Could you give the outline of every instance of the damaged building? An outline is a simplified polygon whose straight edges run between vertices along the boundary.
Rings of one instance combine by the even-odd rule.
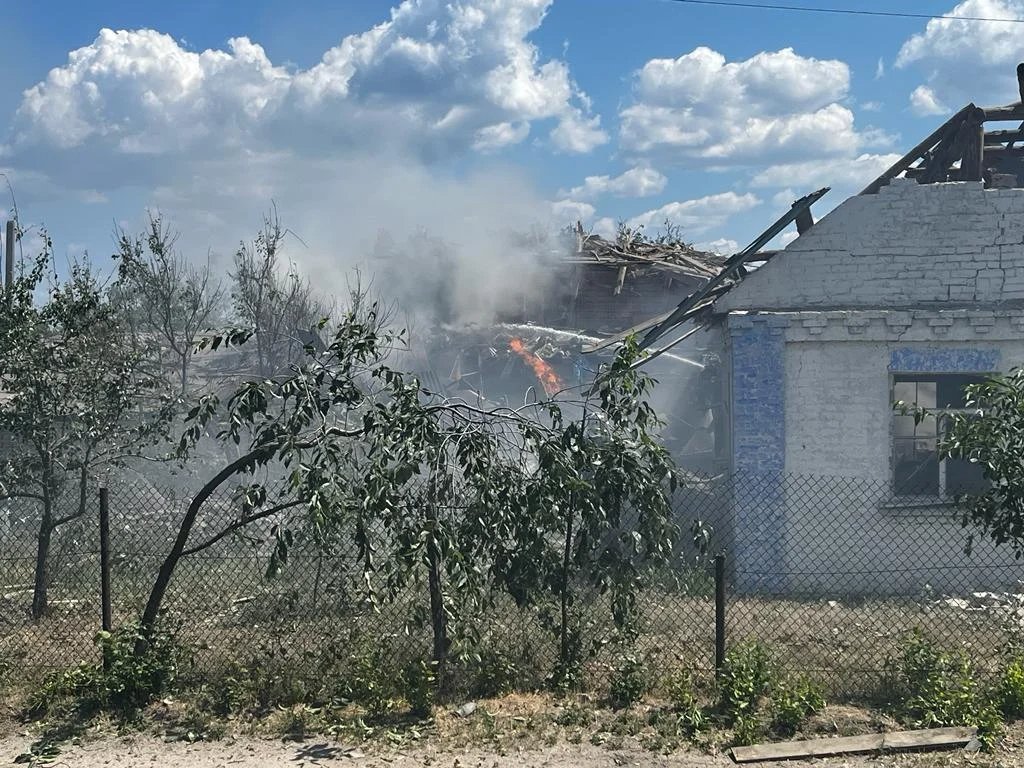
[[[519,404],[526,398],[552,396],[561,390],[589,385],[601,364],[615,354],[611,344],[598,349],[609,334],[645,320],[654,312],[669,313],[681,296],[699,289],[718,274],[727,259],[717,254],[702,252],[678,240],[653,240],[637,237],[613,241],[576,228],[552,249],[529,260],[534,270],[544,273],[523,283],[544,289],[523,291],[506,302],[496,321],[484,324],[436,323],[412,345],[417,357],[416,366],[430,388],[446,395],[496,404]],[[650,365],[650,372],[666,385],[656,388],[655,405],[667,418],[665,439],[679,462],[690,469],[712,472],[722,461],[716,454],[716,431],[721,429],[719,371],[717,351],[695,348],[669,355]]]
[[[727,470],[746,484],[732,501],[730,526],[744,535],[730,555],[739,589],[776,593],[865,592],[916,593],[922,589],[1007,588],[1024,576],[1010,549],[977,540],[973,556],[964,555],[965,536],[953,498],[984,482],[977,465],[939,457],[943,411],[965,408],[964,386],[1024,363],[1024,161],[1024,104],[994,108],[965,107],[864,190],[814,223],[809,209],[827,190],[806,196],[747,249],[725,263],[718,275],[687,296],[668,317],[651,319],[644,328],[644,344],[655,353],[694,333],[704,337],[703,347],[721,350]],[[783,250],[766,258],[759,249],[795,220],[801,234]],[[920,422],[892,407],[899,400],[939,413]],[[827,498],[809,496],[826,485],[836,490]],[[767,262],[749,273],[744,266],[756,258]],[[1007,120],[1022,126],[1004,131],[997,124]],[[874,573],[886,573],[884,583],[870,578]]]

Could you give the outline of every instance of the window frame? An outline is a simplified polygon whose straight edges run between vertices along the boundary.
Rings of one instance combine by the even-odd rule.
[[[934,495],[930,494],[899,494],[896,474],[897,468],[897,450],[896,421],[900,414],[893,411],[889,420],[889,458],[890,492],[894,501],[907,504],[934,502],[946,504],[954,502],[955,494],[947,493],[947,466],[948,458],[943,457],[938,459],[938,493]],[[889,393],[890,403],[897,402],[895,391],[899,379],[905,377],[917,382],[935,382],[937,392],[940,378],[953,376],[973,378],[977,380],[968,383],[973,384],[998,374],[998,371],[889,371]],[[927,410],[936,416],[936,452],[942,437],[942,417],[949,414],[969,412],[969,408],[947,408],[937,406]]]

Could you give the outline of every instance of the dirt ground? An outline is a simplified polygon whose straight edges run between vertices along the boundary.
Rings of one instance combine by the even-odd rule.
[[[665,756],[631,748],[613,750],[587,743],[575,744],[561,743],[540,748],[507,749],[503,754],[487,748],[443,749],[425,745],[406,750],[369,753],[360,748],[314,738],[300,743],[244,737],[197,743],[167,742],[155,736],[135,735],[127,737],[105,736],[89,740],[81,745],[67,747],[48,765],[81,768],[106,768],[113,765],[128,768],[254,768],[258,766],[359,766],[363,768],[430,766],[437,768],[569,768],[609,768],[623,766],[698,768],[735,765],[727,755],[710,755],[689,749]],[[858,756],[789,762],[781,765],[815,765],[824,768],[838,767],[919,768],[930,766],[997,768],[1004,766],[1024,766],[1024,729],[1016,729],[994,755],[965,753],[961,750]],[[0,742],[0,764],[9,764],[28,748],[29,737],[14,734]]]

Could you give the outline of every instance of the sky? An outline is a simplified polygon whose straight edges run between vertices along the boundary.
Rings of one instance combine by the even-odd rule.
[[[246,2],[134,0],[20,2],[3,0],[4,32],[0,52],[5,97],[0,108],[0,167],[14,193],[0,198],[5,217],[16,202],[22,224],[47,228],[59,259],[109,257],[115,227],[139,228],[148,212],[158,212],[182,233],[178,244],[192,257],[226,264],[239,241],[251,237],[272,207],[296,236],[291,259],[327,292],[336,289],[384,230],[399,236],[422,230],[457,241],[485,273],[514,263],[516,256],[493,246],[497,230],[557,226],[580,220],[591,230],[611,233],[620,221],[654,234],[668,221],[690,242],[727,253],[743,246],[803,195],[825,185],[833,188],[817,209],[821,214],[856,192],[961,106],[1011,103],[1018,98],[1014,67],[1024,56],[1024,24],[838,15],[704,6],[666,0],[252,0]],[[788,3],[942,15],[1024,19],[1024,0],[903,0],[792,0]]]

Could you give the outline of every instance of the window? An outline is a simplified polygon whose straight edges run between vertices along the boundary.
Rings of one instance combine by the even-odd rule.
[[[981,374],[902,374],[894,376],[893,399],[928,410],[929,415],[918,424],[913,416],[897,413],[894,418],[893,439],[894,492],[898,496],[923,496],[951,498],[958,494],[976,491],[984,487],[981,467],[964,460],[954,459],[939,460],[938,451],[944,428],[944,415],[965,409],[965,386],[985,380],[986,376]]]

